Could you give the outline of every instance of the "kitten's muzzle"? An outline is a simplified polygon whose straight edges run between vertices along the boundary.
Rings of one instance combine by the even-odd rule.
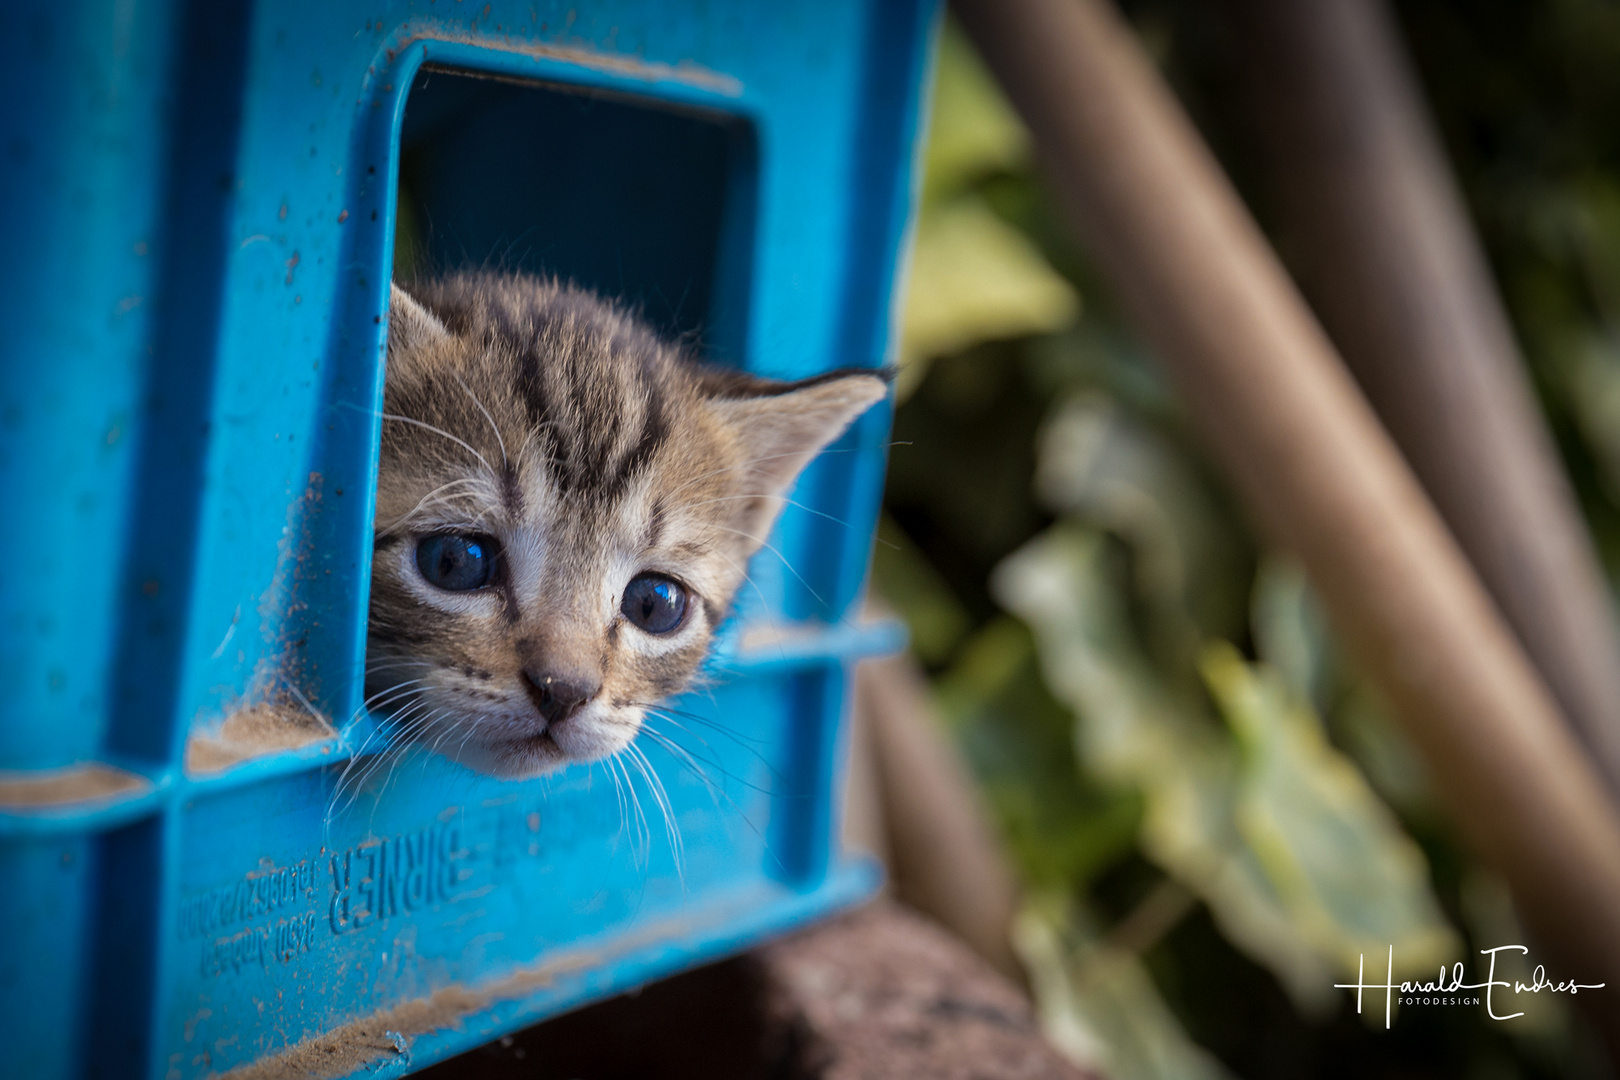
[[[601,691],[600,682],[590,683],[544,672],[524,670],[522,677],[527,693],[548,726],[560,723],[575,715]]]

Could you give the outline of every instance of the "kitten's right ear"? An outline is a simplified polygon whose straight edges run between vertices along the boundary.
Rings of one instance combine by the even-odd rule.
[[[735,478],[740,492],[750,496],[737,507],[742,523],[739,533],[750,538],[756,547],[764,542],[789,489],[812,459],[850,426],[853,421],[888,394],[888,383],[876,373],[865,370],[844,370],[793,383],[774,382],[739,372],[710,370],[704,373],[712,414],[731,429],[743,450],[744,461]]]
[[[392,284],[388,317],[388,348],[390,353],[416,350],[450,338],[449,332],[436,317],[396,284]]]

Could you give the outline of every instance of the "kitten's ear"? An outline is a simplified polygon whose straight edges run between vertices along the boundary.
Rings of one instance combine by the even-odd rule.
[[[781,499],[813,457],[845,431],[855,419],[888,394],[885,380],[870,372],[850,372],[797,383],[775,383],[730,372],[710,385],[710,406],[718,418],[733,431],[746,454],[746,467],[738,482],[740,492],[753,497],[747,500],[747,532],[761,544],[781,507]]]
[[[396,284],[391,284],[390,305],[388,317],[388,348],[390,353],[413,351],[449,338],[449,332],[437,318],[400,287]]]

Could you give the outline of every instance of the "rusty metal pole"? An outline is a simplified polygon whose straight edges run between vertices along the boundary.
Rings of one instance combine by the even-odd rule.
[[[1238,30],[1249,104],[1278,200],[1282,233],[1304,289],[1348,365],[1592,755],[1612,794],[1620,793],[1620,646],[1609,588],[1531,390],[1512,330],[1387,9],[1377,0],[1225,0]]]
[[[1210,448],[1265,531],[1302,561],[1361,667],[1388,697],[1420,751],[1459,831],[1511,884],[1524,918],[1563,977],[1620,987],[1620,818],[1537,673],[1238,197],[1122,19],[1100,0],[956,0],[955,10],[1028,126],[1057,196],[1138,326],[1165,364]],[[1620,1051],[1620,993],[1578,996]]]
[[[980,792],[935,710],[924,674],[913,657],[899,656],[862,662],[856,673],[856,723],[865,725],[875,759],[893,888],[899,899],[939,921],[1006,976],[1021,983],[1026,978],[1008,936],[1019,905],[1017,880],[996,834]]]

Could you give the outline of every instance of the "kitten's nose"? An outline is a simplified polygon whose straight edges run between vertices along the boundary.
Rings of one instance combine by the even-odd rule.
[[[576,713],[600,692],[600,683],[590,684],[583,681],[541,671],[525,670],[523,676],[529,696],[548,725],[562,722]]]

